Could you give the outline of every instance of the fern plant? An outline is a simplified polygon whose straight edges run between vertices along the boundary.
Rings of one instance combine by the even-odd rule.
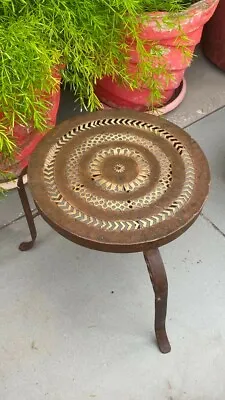
[[[6,18],[0,17],[0,124],[0,145],[1,161],[5,158],[9,158],[13,153],[14,147],[13,134],[13,130],[16,123],[27,126],[32,122],[34,127],[41,131],[46,127],[45,122],[45,116],[48,105],[45,99],[40,97],[41,92],[49,93],[54,89],[56,82],[52,75],[52,70],[60,61],[61,57],[61,53],[49,43],[49,40],[43,34],[41,24],[34,15],[28,15],[24,16]]]

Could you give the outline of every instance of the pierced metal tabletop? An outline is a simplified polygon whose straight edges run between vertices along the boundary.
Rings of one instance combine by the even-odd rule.
[[[161,246],[177,237],[191,225],[200,213],[209,188],[209,171],[206,159],[199,146],[184,131],[173,124],[157,117],[127,110],[113,111],[83,114],[67,121],[50,131],[39,144],[31,158],[28,172],[29,184],[34,200],[41,214],[50,225],[67,238],[82,245],[104,251],[123,252],[143,251]]]

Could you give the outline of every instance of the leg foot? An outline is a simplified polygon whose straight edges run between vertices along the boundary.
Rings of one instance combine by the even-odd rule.
[[[168,285],[167,278],[163,262],[160,253],[158,249],[153,249],[145,252],[144,255],[150,277],[153,287],[155,295],[155,332],[158,345],[159,348],[162,353],[166,353],[170,352],[171,348],[167,335],[165,326],[167,307],[167,303]]]
[[[19,246],[19,250],[24,251],[26,251],[32,248],[36,239],[37,235],[36,227],[35,227],[33,214],[32,213],[25,188],[23,181],[23,177],[26,173],[27,169],[26,167],[21,173],[18,179],[17,186],[18,193],[20,198],[25,215],[29,229],[32,240],[27,242],[22,242]]]
[[[20,246],[19,244],[18,248],[20,251],[25,251],[29,250],[33,247],[35,239],[30,241],[25,242],[25,241],[20,243]]]

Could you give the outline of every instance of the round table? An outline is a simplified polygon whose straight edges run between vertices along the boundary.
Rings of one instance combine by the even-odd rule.
[[[83,114],[64,122],[49,132],[38,145],[30,160],[28,171],[29,186],[39,214],[59,233],[71,241],[90,248],[107,252],[143,252],[155,293],[155,331],[159,349],[164,353],[170,352],[170,347],[165,327],[168,287],[166,273],[158,248],[178,237],[195,221],[201,210],[208,193],[210,176],[207,160],[197,143],[183,130],[171,123],[158,117],[126,110],[110,111]],[[27,250],[32,247],[36,238],[36,231],[32,214],[26,195],[21,174],[18,183],[18,188],[32,237],[32,241],[21,243],[20,250]]]

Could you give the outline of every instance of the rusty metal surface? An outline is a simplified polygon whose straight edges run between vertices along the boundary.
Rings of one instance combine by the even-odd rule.
[[[168,290],[168,284],[167,277],[163,262],[160,253],[158,249],[152,249],[144,252],[144,256],[153,288],[155,295],[155,331],[157,343],[159,348],[162,353],[167,353],[171,351],[171,347],[167,336],[165,323],[166,323],[167,304]]]
[[[21,172],[18,178],[17,184],[17,188],[18,192],[24,212],[27,222],[30,233],[31,239],[31,241],[23,242],[21,242],[19,246],[19,250],[24,251],[30,250],[33,246],[35,242],[37,235],[36,227],[34,222],[34,218],[39,215],[39,212],[32,212],[29,202],[24,183],[23,179],[27,172],[27,167],[25,167]]]
[[[52,130],[45,136],[32,155],[28,171],[29,185],[35,202],[42,216],[55,229],[67,238],[77,243],[103,251],[126,252],[142,251],[161,246],[177,237],[191,225],[200,212],[208,192],[209,184],[209,173],[208,164],[200,148],[183,130],[161,118],[127,110],[111,111],[91,113],[68,120]]]

